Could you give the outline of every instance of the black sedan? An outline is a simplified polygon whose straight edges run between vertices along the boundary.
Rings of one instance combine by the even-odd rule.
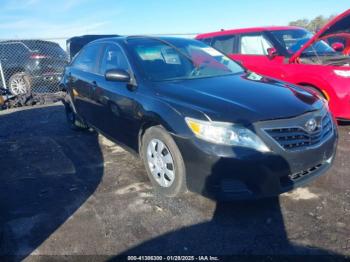
[[[62,83],[68,94],[66,108],[67,118],[72,128],[79,129],[92,128],[124,147],[140,155],[145,165],[149,178],[157,191],[166,196],[176,196],[188,190],[217,198],[241,199],[274,196],[304,184],[326,172],[333,162],[337,140],[337,127],[325,100],[299,87],[269,79],[248,71],[215,49],[195,40],[187,39],[134,36],[99,39],[85,46],[66,69]]]

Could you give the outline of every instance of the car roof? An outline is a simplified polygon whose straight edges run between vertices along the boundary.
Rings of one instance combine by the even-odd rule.
[[[224,30],[213,32],[208,33],[200,34],[196,37],[196,39],[209,38],[217,36],[222,36],[232,34],[252,33],[256,32],[269,31],[287,30],[294,29],[302,29],[304,28],[293,26],[268,26],[266,27],[255,27],[238,29]]]
[[[143,35],[129,35],[131,36],[127,36],[109,37],[101,38],[94,41],[93,42],[95,43],[108,41],[112,41],[118,42],[123,41],[125,42],[130,39],[138,39],[136,38],[143,39],[157,39],[165,41],[179,41],[183,40],[194,41],[197,39],[181,37],[167,36],[161,36]]]
[[[113,42],[117,42],[121,43],[121,42],[125,43],[130,39],[155,39],[172,43],[179,41],[196,41],[196,39],[190,38],[179,37],[167,36],[156,36],[138,35],[133,35],[129,36],[125,36],[111,37],[101,38],[93,41],[88,44],[95,43],[104,42],[108,41]]]

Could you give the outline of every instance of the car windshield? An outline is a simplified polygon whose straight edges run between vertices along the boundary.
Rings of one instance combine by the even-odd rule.
[[[240,73],[244,71],[242,67],[215,49],[201,42],[195,40],[170,38],[166,40],[153,38],[145,38],[128,38],[128,47],[136,62],[140,68],[141,73],[147,78],[152,81],[159,81],[182,80],[221,76],[236,74]]]
[[[290,30],[285,30],[271,31],[271,33],[277,40],[287,51],[291,55],[295,53],[300,49],[313,37],[312,33],[306,30],[298,29],[292,29]],[[303,55],[333,55],[337,54],[333,48],[329,46],[326,42],[321,40],[316,42],[305,50],[304,49]]]

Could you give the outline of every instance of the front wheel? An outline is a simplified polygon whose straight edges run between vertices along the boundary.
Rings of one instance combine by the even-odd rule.
[[[186,174],[184,162],[181,153],[173,139],[165,129],[159,126],[155,126],[146,130],[146,131],[142,138],[141,155],[148,175],[156,191],[165,196],[170,197],[175,197],[180,195],[186,191]]]

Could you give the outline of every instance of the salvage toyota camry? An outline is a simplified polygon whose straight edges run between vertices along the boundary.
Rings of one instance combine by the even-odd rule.
[[[67,93],[66,113],[70,126],[75,129],[92,128],[119,144],[140,155],[150,180],[159,194],[167,196],[177,196],[189,190],[217,198],[241,199],[274,196],[304,184],[326,172],[333,162],[337,140],[337,127],[324,99],[299,87],[267,78],[247,71],[241,66],[213,48],[196,40],[176,38],[160,38],[141,36],[100,39],[90,43],[83,48],[66,68],[62,83]]]

